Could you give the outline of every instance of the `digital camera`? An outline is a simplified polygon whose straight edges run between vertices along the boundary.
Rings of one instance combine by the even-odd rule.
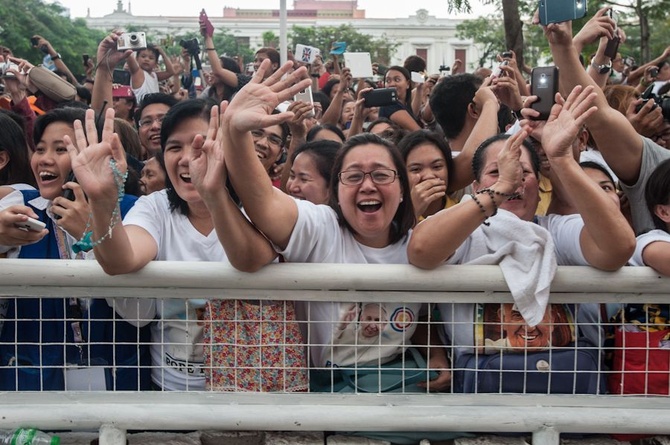
[[[6,78],[9,77],[15,77],[15,74],[9,70],[17,70],[18,72],[18,65],[9,61],[5,61],[7,62],[0,63],[0,77]]]
[[[646,103],[651,100],[655,102],[655,106],[660,106],[664,120],[670,121],[670,95],[665,94],[661,96],[653,93],[654,86],[652,83],[639,98],[642,99],[642,103],[636,106],[635,113],[639,112]]]
[[[132,32],[128,33],[124,33],[120,35],[117,44],[117,51],[125,51],[129,49],[133,50],[137,50],[146,49],[147,45],[146,34],[143,32]]]
[[[200,50],[199,42],[197,38],[192,38],[194,39],[186,40],[182,39],[179,43],[182,48],[186,49],[189,54],[193,56],[194,55],[199,54]]]

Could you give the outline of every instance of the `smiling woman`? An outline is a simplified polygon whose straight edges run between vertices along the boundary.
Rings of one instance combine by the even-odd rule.
[[[149,378],[147,370],[140,370],[137,366],[148,366],[148,347],[129,346],[131,342],[148,341],[148,331],[119,320],[114,321],[113,310],[104,299],[83,300],[50,298],[32,298],[28,299],[7,299],[6,323],[0,325],[0,390],[67,390],[68,371],[62,371],[66,363],[75,363],[89,368],[95,387],[122,390],[149,389]],[[65,140],[75,138],[75,122],[84,118],[84,110],[71,108],[53,109],[36,119],[34,130],[35,149],[29,163],[37,180],[38,190],[15,186],[0,188],[0,254],[7,253],[8,257],[47,259],[83,259],[84,255],[76,249],[83,237],[89,217],[89,205],[80,187],[70,179],[71,163]],[[16,225],[26,221],[29,216],[45,224],[43,230],[22,230]],[[135,197],[125,196],[119,201],[120,213],[124,215],[135,201]],[[65,319],[72,318],[77,310],[84,322],[62,323]],[[63,196],[64,187],[73,191],[73,199],[68,199]],[[88,134],[98,134],[95,124],[88,126]],[[42,366],[46,371],[35,373],[34,366]],[[91,367],[94,362],[100,365],[95,371]],[[82,355],[82,351],[89,351],[89,356]],[[82,338],[76,332],[86,332]]]
[[[113,110],[108,110],[101,142],[89,139],[89,146],[80,150],[68,141],[76,175],[92,202],[94,240],[111,230],[113,235],[95,246],[96,258],[106,272],[112,274],[129,273],[140,269],[153,260],[190,261],[215,261],[229,264],[248,272],[254,271],[273,260],[276,256],[269,243],[244,216],[226,186],[226,172],[221,145],[222,135],[218,128],[218,107],[212,102],[200,99],[181,101],[169,110],[162,119],[161,132],[162,160],[166,174],[166,189],[141,198],[121,224],[113,221],[114,210],[118,197],[114,177],[126,169],[125,157],[117,136],[113,132]],[[123,317],[141,324],[150,323],[153,342],[151,348],[153,385],[163,390],[205,390],[207,381],[219,389],[252,391],[256,390],[305,389],[304,356],[298,347],[294,352],[296,372],[285,378],[260,367],[251,372],[237,371],[238,363],[225,361],[242,355],[245,349],[243,344],[234,344],[233,351],[222,346],[224,342],[212,344],[215,336],[210,333],[224,330],[237,331],[243,323],[228,314],[249,314],[250,319],[255,319],[257,310],[266,315],[272,309],[289,314],[293,312],[291,304],[271,302],[263,306],[228,300],[123,299],[115,308]],[[289,316],[277,329],[281,339],[298,331]],[[252,338],[267,327],[254,324],[247,334]],[[262,379],[253,376],[253,372],[262,373],[263,389],[252,384]],[[81,149],[86,136],[77,132],[76,137]],[[259,357],[246,357],[255,363],[266,362]],[[255,349],[263,349],[263,354],[273,354],[273,347]],[[90,112],[87,117],[87,127],[93,118]],[[225,367],[213,366],[225,362]]]

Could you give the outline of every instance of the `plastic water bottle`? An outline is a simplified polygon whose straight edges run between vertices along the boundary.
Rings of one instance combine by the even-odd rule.
[[[51,436],[39,430],[31,428],[19,428],[12,431],[0,431],[0,444],[7,445],[60,445],[60,438],[56,436]]]

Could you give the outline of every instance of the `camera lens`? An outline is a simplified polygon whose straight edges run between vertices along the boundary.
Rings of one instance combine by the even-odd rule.
[[[129,35],[129,39],[130,43],[135,44],[138,42],[139,38],[137,34],[133,33]]]

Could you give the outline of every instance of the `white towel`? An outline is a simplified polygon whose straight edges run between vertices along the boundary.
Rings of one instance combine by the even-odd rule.
[[[480,265],[499,265],[518,309],[529,326],[534,327],[542,321],[549,300],[550,286],[555,274],[557,266],[553,241],[549,231],[534,223],[522,220],[512,213],[499,208],[497,215],[488,219],[490,226],[482,225],[470,235],[470,248],[464,260],[465,264]]]

